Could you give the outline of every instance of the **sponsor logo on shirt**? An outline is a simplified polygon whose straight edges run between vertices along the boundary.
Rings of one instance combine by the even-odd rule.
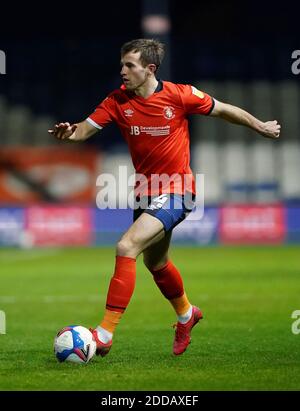
[[[134,111],[130,109],[126,109],[125,111],[124,109],[124,113],[126,117],[132,117],[132,116],[134,112]]]
[[[137,135],[144,134],[154,136],[165,136],[170,134],[170,127],[169,125],[167,126],[160,126],[156,127],[152,126],[151,127],[137,126],[131,126],[130,130],[130,134],[133,135]]]
[[[174,108],[170,106],[166,106],[166,108],[165,106],[163,110],[164,116],[165,118],[169,120],[174,118],[175,116],[175,110]]]
[[[204,93],[193,86],[191,86],[192,90],[192,93],[198,97],[202,99],[204,98]]]

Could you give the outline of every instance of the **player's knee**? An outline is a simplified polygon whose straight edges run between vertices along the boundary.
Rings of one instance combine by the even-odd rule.
[[[129,257],[136,258],[139,252],[138,253],[138,249],[134,243],[134,242],[129,239],[130,238],[124,239],[123,238],[117,243],[116,250],[117,255],[121,256],[125,256]]]
[[[117,255],[123,256],[127,256],[127,255],[130,251],[130,242],[127,240],[121,239],[117,244],[116,249]]]

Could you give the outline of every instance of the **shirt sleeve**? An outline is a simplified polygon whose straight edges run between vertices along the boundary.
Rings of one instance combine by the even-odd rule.
[[[99,129],[101,129],[113,121],[114,106],[114,102],[112,97],[108,96],[99,104],[92,114],[90,114],[86,120],[87,121],[95,127]]]
[[[195,87],[190,85],[180,85],[180,94],[183,105],[187,114],[202,114],[206,115],[210,114],[214,107],[214,100],[211,96],[204,92],[199,90]]]

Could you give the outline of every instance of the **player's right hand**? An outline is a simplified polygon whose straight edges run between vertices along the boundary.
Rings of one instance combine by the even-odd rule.
[[[263,128],[261,132],[260,133],[265,137],[269,138],[278,139],[280,135],[281,127],[281,126],[276,119],[272,121],[268,121],[264,123],[263,124]]]
[[[57,138],[61,140],[67,139],[73,134],[77,127],[77,125],[76,124],[70,125],[69,121],[65,123],[60,123],[55,125],[53,129],[49,129],[48,132],[48,133],[53,135]]]

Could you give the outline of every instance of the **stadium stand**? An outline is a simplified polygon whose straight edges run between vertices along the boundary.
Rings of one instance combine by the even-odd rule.
[[[274,143],[255,134],[251,130],[207,117],[192,116],[191,137],[191,153],[193,172],[205,175],[205,199],[207,203],[217,204],[222,201],[237,202],[266,202],[300,198],[299,171],[300,146],[299,133],[300,120],[297,112],[300,101],[300,87],[296,81],[286,80],[275,82],[262,80],[250,82],[233,81],[217,82],[208,80],[196,85],[218,99],[245,108],[263,120],[276,118],[283,124],[282,139]],[[47,129],[55,123],[55,117],[50,113],[35,113],[30,107],[23,104],[12,104],[3,93],[0,97],[0,125],[1,147],[10,147],[26,145],[37,146],[51,146],[58,143],[48,135]],[[101,172],[118,175],[120,165],[128,165],[128,170],[133,171],[132,164],[125,146],[108,145],[101,157]],[[122,201],[126,193],[121,186],[119,191]]]

